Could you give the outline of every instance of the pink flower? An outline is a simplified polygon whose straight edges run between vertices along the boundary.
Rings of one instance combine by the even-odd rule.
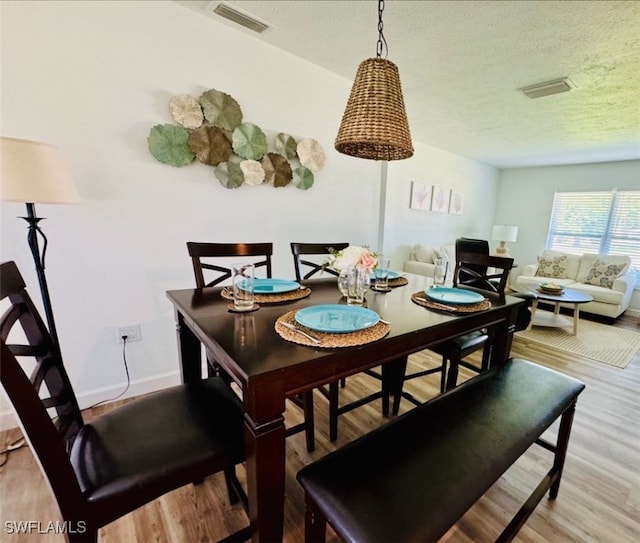
[[[368,270],[372,270],[377,264],[377,260],[375,256],[371,253],[367,251],[363,255],[362,253],[360,264],[367,268]]]

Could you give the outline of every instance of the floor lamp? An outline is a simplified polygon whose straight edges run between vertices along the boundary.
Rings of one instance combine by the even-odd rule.
[[[57,148],[44,143],[5,137],[0,137],[0,199],[7,201],[26,203],[27,217],[22,217],[28,224],[28,244],[34,260],[49,331],[54,342],[56,350],[60,353],[60,348],[45,272],[45,259],[48,241],[39,224],[43,218],[36,215],[35,203],[52,204],[79,204],[80,198],[71,176],[67,163]],[[42,250],[40,246],[38,236],[42,239]]]

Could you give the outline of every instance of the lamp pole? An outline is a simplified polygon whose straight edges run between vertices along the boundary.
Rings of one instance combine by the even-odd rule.
[[[45,259],[48,241],[46,236],[38,224],[44,218],[36,216],[35,207],[35,203],[26,203],[27,213],[27,217],[22,217],[29,225],[27,239],[34,261],[42,297],[45,314],[50,334],[56,350],[60,353],[60,346],[52,308],[48,286],[45,273]],[[38,235],[42,236],[43,244],[42,252],[39,248]]]

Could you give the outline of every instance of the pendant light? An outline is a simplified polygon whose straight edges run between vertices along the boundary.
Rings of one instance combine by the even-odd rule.
[[[389,51],[383,33],[382,13],[384,9],[384,0],[378,0],[378,25],[379,37],[377,43],[377,56],[364,61],[359,65],[334,146],[338,152],[358,158],[389,161],[409,158],[414,154],[404,103],[397,65],[382,57],[383,48],[386,56]]]

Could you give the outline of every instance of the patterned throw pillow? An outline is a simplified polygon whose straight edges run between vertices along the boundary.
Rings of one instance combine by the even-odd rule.
[[[608,261],[597,258],[590,269],[585,279],[585,283],[603,287],[611,289],[614,281],[618,277],[627,264]]]
[[[566,271],[566,266],[567,256],[540,256],[538,259],[538,268],[535,276],[563,279],[567,278]]]

